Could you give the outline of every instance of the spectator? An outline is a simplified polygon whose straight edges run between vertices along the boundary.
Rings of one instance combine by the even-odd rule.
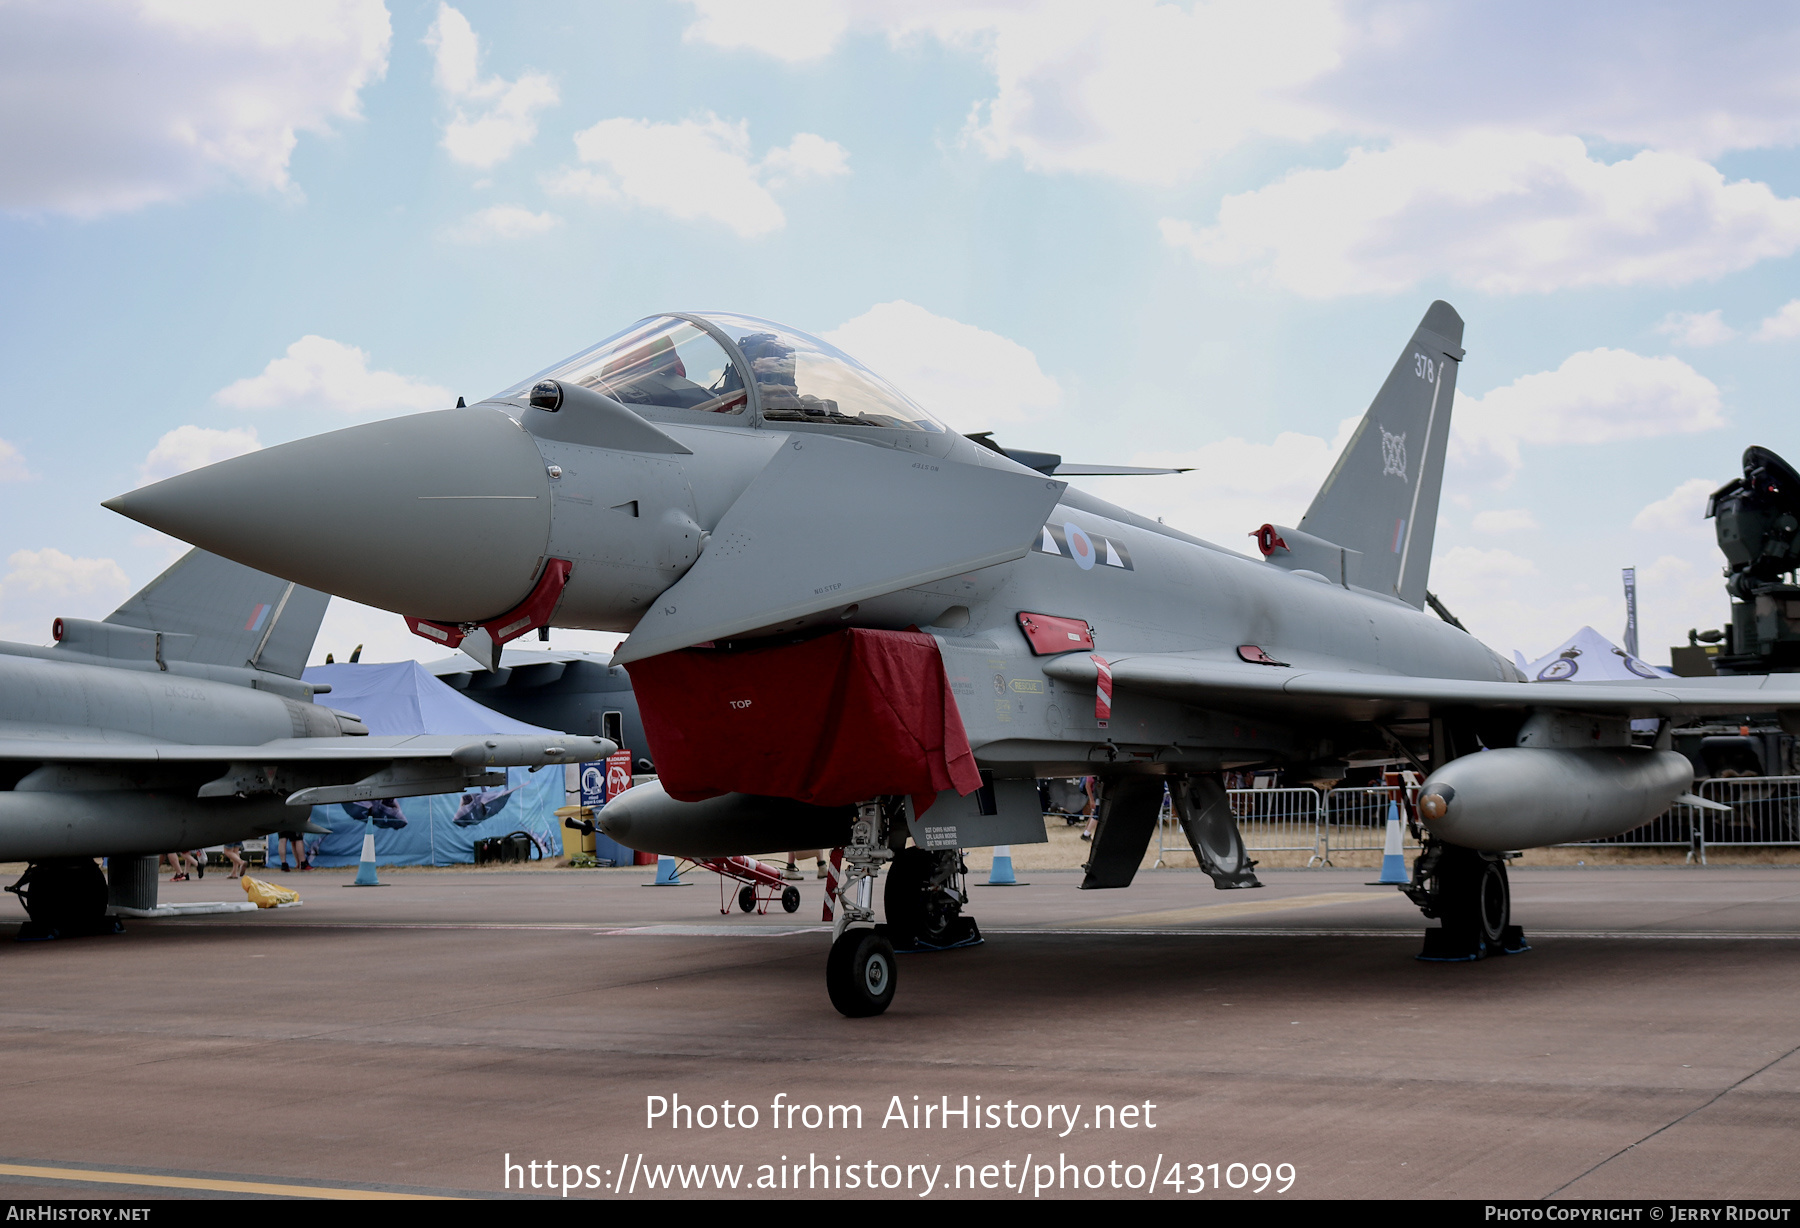
[[[222,852],[232,866],[226,877],[230,878],[241,878],[247,868],[245,860],[242,855],[243,843],[241,841],[223,844]]]
[[[805,851],[791,851],[782,877],[789,880],[799,880],[804,878],[797,865],[798,860],[810,857],[816,860],[817,864],[816,878],[826,878],[828,873],[826,859],[822,850],[809,850]]]
[[[309,871],[311,867],[304,833],[297,830],[279,832],[278,847],[280,858],[280,868],[284,873],[290,870],[287,859],[289,846],[292,846],[297,871]]]

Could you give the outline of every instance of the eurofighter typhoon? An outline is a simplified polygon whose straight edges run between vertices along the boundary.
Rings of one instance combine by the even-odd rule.
[[[1258,528],[1259,558],[1237,554],[1066,486],[1057,473],[1097,471],[958,434],[845,353],[794,329],[729,313],[654,316],[478,404],[353,427],[239,457],[116,498],[106,505],[151,526],[284,578],[402,614],[415,632],[496,667],[503,643],[542,625],[629,632],[613,660],[630,668],[659,777],[608,805],[602,827],[630,847],[692,857],[805,847],[843,848],[826,988],[844,1014],[879,1014],[895,992],[894,943],[940,947],[973,940],[959,849],[1045,839],[1033,779],[1091,773],[1103,779],[1100,820],[1082,888],[1128,886],[1152,835],[1165,786],[1198,859],[1221,889],[1258,886],[1220,779],[1226,769],[1280,769],[1301,782],[1341,779],[1348,766],[1393,762],[1428,772],[1417,803],[1424,845],[1404,891],[1439,927],[1427,930],[1427,952],[1463,959],[1522,947],[1510,914],[1506,851],[1622,832],[1653,818],[1692,787],[1691,765],[1668,748],[1671,723],[1710,712],[1800,711],[1795,678],[1538,685],[1459,627],[1423,611],[1464,322],[1442,301],[1427,310],[1300,525]],[[1632,745],[1633,718],[1661,720],[1654,747]],[[872,878],[886,865],[885,925],[875,925]]]
[[[315,701],[331,688],[300,680],[329,596],[194,549],[104,620],[56,618],[53,647],[0,642],[0,861],[27,861],[27,872],[11,887],[28,911],[25,938],[50,938],[110,931],[109,904],[155,908],[158,853],[258,838],[279,830],[308,829],[311,805],[442,793],[505,780],[494,768],[580,761],[612,749],[602,738],[371,736],[358,718]],[[94,862],[108,857],[107,876]]]

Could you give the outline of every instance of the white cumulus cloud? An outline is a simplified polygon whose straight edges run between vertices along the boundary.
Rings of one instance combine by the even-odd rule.
[[[1183,6],[1139,0],[985,3],[799,0],[779,3],[691,0],[698,14],[684,37],[797,62],[828,54],[850,28],[867,28],[899,44],[928,38],[978,55],[993,78],[994,92],[971,108],[966,135],[993,158],[1018,157],[1031,170],[1104,174],[1137,182],[1168,183],[1189,175],[1245,140],[1261,137],[1308,139],[1332,128],[1331,113],[1299,95],[1300,88],[1336,66],[1346,23],[1330,0],[1267,0],[1261,4],[1205,3]]]
[[[823,337],[884,377],[933,414],[960,431],[1023,422],[1058,405],[1063,392],[1057,382],[1043,372],[1031,350],[999,334],[933,313],[904,299],[876,305]]]
[[[548,177],[545,186],[551,193],[602,202],[623,201],[662,211],[680,219],[718,221],[746,239],[768,234],[785,226],[785,214],[772,191],[805,179],[833,177],[849,173],[845,149],[810,132],[796,135],[790,143],[754,159],[747,121],[730,122],[710,114],[702,118],[665,123],[625,118],[606,119],[574,136],[580,165]]]
[[[1138,512],[1161,518],[1170,526],[1247,554],[1254,550],[1247,536],[1265,522],[1296,526],[1362,417],[1358,415],[1343,419],[1333,440],[1299,432],[1283,432],[1266,444],[1232,436],[1186,451],[1137,451],[1128,460],[1116,456],[1082,457],[1078,459],[1193,470],[1189,473],[1156,477],[1076,478],[1074,484]]]
[[[1658,0],[1629,6],[1557,4],[1544,0],[1510,4],[1360,4],[1346,7],[1351,32],[1340,47],[1344,66],[1308,94],[1340,115],[1345,128],[1396,135],[1437,135],[1489,125],[1592,134],[1608,141],[1711,157],[1726,150],[1788,146],[1800,139],[1800,84],[1791,67],[1800,55],[1800,21],[1787,5],[1701,6]],[[1745,20],[1755,20],[1754,36],[1746,36]]]
[[[250,427],[223,429],[208,428],[190,424],[181,426],[164,434],[146,456],[139,469],[140,481],[146,484],[261,449],[256,429]]]
[[[1224,198],[1215,225],[1201,229],[1179,218],[1162,221],[1164,240],[1215,266],[1249,266],[1286,289],[1310,298],[1404,291],[1428,279],[1445,278],[1491,293],[1529,293],[1584,286],[1679,285],[1743,269],[1759,260],[1800,251],[1800,200],[1777,197],[1766,184],[1727,180],[1714,166],[1688,156],[1650,151],[1611,164],[1591,157],[1579,137],[1484,130],[1445,142],[1405,141],[1384,149],[1355,149],[1338,168],[1300,170],[1264,188]]]
[[[689,0],[697,13],[684,32],[684,41],[751,50],[794,64],[818,58],[831,52],[850,25],[850,7],[840,0]]]
[[[369,370],[367,353],[358,348],[316,335],[306,335],[288,347],[285,356],[270,361],[261,374],[236,381],[213,395],[221,405],[248,410],[308,406],[328,408],[348,413],[447,408],[455,401],[448,389],[388,371]]]
[[[1704,516],[1707,500],[1712,493],[1725,483],[1705,478],[1692,478],[1681,483],[1668,495],[1651,503],[1638,512],[1630,524],[1633,529],[1665,537],[1698,538],[1708,542],[1716,541],[1712,525]]]
[[[434,80],[453,114],[446,123],[442,144],[454,160],[481,169],[493,167],[536,138],[538,113],[560,101],[556,82],[546,74],[527,70],[511,82],[497,76],[481,77],[479,40],[465,16],[451,5],[440,2],[436,18],[424,41],[434,52]]]
[[[181,198],[229,180],[264,189],[286,189],[290,159],[301,133],[327,133],[337,121],[358,117],[360,91],[385,72],[390,39],[389,17],[382,0],[285,0],[278,4],[232,4],[155,0],[111,0],[82,4],[25,0],[0,5],[0,209],[89,217]]]
[[[0,482],[25,480],[31,476],[22,453],[17,447],[8,441],[0,438]]]
[[[1457,393],[1450,447],[1451,461],[1478,472],[1496,469],[1502,485],[1521,468],[1521,446],[1592,445],[1705,431],[1725,424],[1719,387],[1681,360],[1673,357],[1645,357],[1629,351],[1601,348],[1573,354],[1555,370],[1526,375],[1479,398]]]
[[[1800,335],[1800,298],[1788,302],[1774,314],[1762,321],[1755,335],[1755,340],[1764,341],[1787,340]]]
[[[121,590],[127,587],[129,582],[120,566],[110,558],[73,557],[54,547],[40,550],[17,550],[8,557],[9,571],[0,580],[0,589],[9,594],[19,591],[69,597],[82,597]]]
[[[778,189],[790,183],[810,178],[827,178],[848,174],[848,152],[841,145],[811,133],[800,133],[787,146],[771,150],[763,160],[761,169],[769,186]]]
[[[1683,312],[1672,312],[1657,325],[1655,331],[1670,338],[1675,344],[1696,348],[1703,348],[1723,343],[1737,337],[1737,332],[1722,320],[1722,310],[1716,309],[1705,313]]]
[[[1729,600],[1720,575],[1716,546],[1704,551],[1696,546],[1695,552],[1687,556],[1668,554],[1659,556],[1648,566],[1639,566],[1637,575],[1641,633],[1640,644],[1645,659],[1666,661],[1666,647],[1687,644],[1687,630],[1719,627],[1729,620]]]
[[[1492,509],[1477,513],[1472,520],[1472,527],[1477,532],[1490,535],[1504,536],[1540,528],[1539,522],[1529,509]]]
[[[442,231],[442,237],[453,242],[469,244],[520,239],[541,235],[557,228],[562,223],[560,218],[548,212],[534,212],[517,205],[496,205],[479,210]]]

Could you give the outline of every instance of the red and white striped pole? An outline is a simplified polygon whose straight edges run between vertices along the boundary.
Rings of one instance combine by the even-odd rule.
[[[1097,670],[1095,713],[1098,727],[1103,729],[1108,727],[1112,706],[1113,683],[1109,663],[1099,654],[1091,654],[1090,658]]]
[[[834,902],[842,881],[842,867],[843,849],[839,847],[831,850],[826,892],[824,897],[822,921],[828,923],[834,921]]]

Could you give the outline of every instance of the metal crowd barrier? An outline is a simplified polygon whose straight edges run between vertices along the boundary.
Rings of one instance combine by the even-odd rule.
[[[1361,851],[1384,851],[1388,804],[1393,792],[1386,786],[1337,788],[1325,793],[1313,787],[1226,790],[1248,852],[1308,852],[1308,865],[1329,865],[1332,852]],[[1156,867],[1165,866],[1168,853],[1192,853],[1166,794],[1159,819]],[[1405,849],[1416,852],[1420,845],[1408,832],[1403,837]]]
[[[1308,865],[1330,866],[1332,853],[1384,851],[1387,810],[1392,791],[1388,786],[1342,787],[1323,792],[1312,787],[1227,790],[1228,796],[1249,852],[1309,852]],[[1730,815],[1679,803],[1643,826],[1615,836],[1563,844],[1555,847],[1659,847],[1688,849],[1688,861],[1705,865],[1707,846],[1800,847],[1800,776],[1707,778],[1694,787],[1699,796],[1731,807]],[[1158,822],[1156,867],[1165,866],[1167,853],[1192,854],[1166,792]],[[1409,854],[1421,846],[1404,826],[1402,843]],[[1407,789],[1410,803],[1417,788]]]
[[[1649,823],[1617,836],[1571,843],[1558,847],[1682,847],[1688,850],[1687,861],[1705,864],[1707,846],[1800,847],[1800,776],[1708,778],[1698,783],[1693,791],[1701,797],[1731,807],[1730,815],[1678,803]]]
[[[1320,861],[1326,865],[1331,864],[1330,855],[1335,852],[1384,852],[1387,814],[1394,790],[1386,786],[1336,787],[1322,796],[1320,823]],[[1417,786],[1405,789],[1406,803],[1401,809],[1403,851],[1416,852],[1421,846],[1404,823],[1418,792]]]
[[[1703,798],[1731,806],[1731,815],[1701,810],[1695,819],[1702,833],[1702,844],[1729,845],[1800,846],[1800,776],[1711,778],[1701,782],[1699,793]]]

